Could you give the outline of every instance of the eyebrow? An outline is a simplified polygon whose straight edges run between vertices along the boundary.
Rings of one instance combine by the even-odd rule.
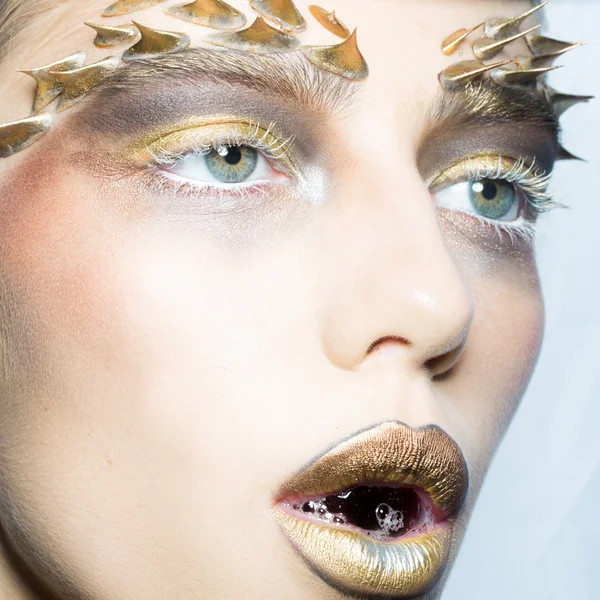
[[[426,112],[424,119],[424,126],[417,155],[417,162],[424,179],[441,164],[448,166],[469,154],[473,156],[480,153],[494,151],[516,158],[534,159],[547,172],[551,172],[558,153],[561,130],[558,118],[549,103],[542,99],[534,89],[498,86],[487,81],[467,85],[464,89],[453,93],[441,92]]]
[[[220,48],[188,48],[182,52],[130,63],[104,80],[86,97],[87,108],[75,114],[80,124],[95,132],[109,134],[126,134],[161,126],[180,117],[185,118],[195,113],[236,112],[240,108],[283,125],[293,133],[303,125],[300,107],[328,115],[342,113],[353,107],[359,84],[314,66],[299,53],[256,53]],[[460,91],[452,93],[441,91],[429,106],[423,106],[422,133],[417,150],[417,165],[424,179],[435,170],[478,152],[497,150],[507,154],[536,158],[546,171],[551,171],[558,150],[559,128],[558,120],[549,104],[527,89],[502,87],[483,82],[469,85]],[[314,151],[319,140],[311,134],[307,151]],[[240,87],[249,92],[242,100],[239,96]]]
[[[220,86],[241,87],[277,98],[297,106],[330,112],[342,111],[351,104],[358,84],[322,69],[316,68],[297,52],[283,53],[251,53],[234,49],[214,48],[191,48],[178,53],[129,63],[125,68],[120,69],[100,83],[90,94],[92,103],[101,96],[102,100],[132,94],[147,97],[148,85],[167,86],[173,83],[193,86],[199,84],[212,84]]]

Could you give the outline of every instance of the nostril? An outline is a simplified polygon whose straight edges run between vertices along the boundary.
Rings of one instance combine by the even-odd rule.
[[[453,349],[436,356],[428,360],[424,363],[424,367],[429,371],[432,377],[440,377],[448,373],[454,366],[458,360],[464,348],[464,342],[453,348]]]
[[[375,349],[380,350],[389,344],[400,345],[408,347],[412,345],[407,339],[395,336],[385,336],[378,339],[370,345],[365,355],[371,354]]]

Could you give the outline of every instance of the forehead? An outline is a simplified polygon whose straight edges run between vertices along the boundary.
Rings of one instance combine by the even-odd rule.
[[[491,17],[516,15],[530,7],[530,0],[487,0],[476,2],[469,0],[329,0],[319,4],[328,10],[335,10],[338,17],[351,30],[357,27],[359,47],[368,62],[370,75],[361,92],[379,99],[410,96],[414,100],[432,97],[438,90],[437,73],[462,57],[458,54],[448,58],[440,52],[441,41],[456,29],[471,27]],[[164,13],[162,8],[175,4],[171,0],[131,14],[108,18],[100,16],[112,0],[62,0],[41,12],[26,25],[13,43],[0,67],[0,94],[4,97],[11,96],[11,107],[0,108],[0,122],[23,116],[17,107],[30,105],[34,84],[27,75],[18,73],[16,69],[38,67],[60,59],[78,50],[86,50],[88,64],[114,54],[120,55],[127,46],[105,50],[93,46],[95,32],[83,23],[88,22],[106,25],[120,25],[135,20],[149,27],[186,33],[191,37],[192,46],[211,47],[203,41],[213,30],[177,19]],[[328,45],[341,41],[315,21],[307,8],[315,0],[294,0],[308,24],[306,31],[299,35],[302,44]],[[229,4],[246,13],[250,22],[255,16],[247,1],[229,0]],[[464,58],[472,58],[465,47]]]

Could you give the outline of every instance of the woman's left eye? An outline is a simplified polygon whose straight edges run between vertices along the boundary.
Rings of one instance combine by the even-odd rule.
[[[521,195],[513,183],[501,179],[482,179],[482,180],[462,182],[434,192],[438,206],[458,210],[474,213],[490,220],[509,221],[514,221],[519,218],[522,207]]]
[[[239,184],[253,181],[273,179],[274,175],[282,176],[269,163],[266,157],[259,150],[247,145],[231,146],[222,146],[217,149],[213,149],[206,153],[192,155],[178,159],[175,163],[167,167],[161,167],[166,171],[185,179],[211,184]]]

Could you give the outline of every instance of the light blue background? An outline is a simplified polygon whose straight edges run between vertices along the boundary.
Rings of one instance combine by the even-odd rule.
[[[538,257],[547,310],[546,338],[536,373],[521,406],[497,454],[483,488],[458,559],[443,596],[443,600],[600,600],[600,99],[600,0],[552,0],[547,9],[547,36],[570,41],[588,41],[589,45],[576,49],[557,62],[566,66],[550,75],[549,84],[563,92],[597,96],[597,101],[570,109],[563,117],[564,144],[571,152],[587,159],[589,163],[558,162],[553,183],[554,195],[572,208],[547,214],[539,224]]]

